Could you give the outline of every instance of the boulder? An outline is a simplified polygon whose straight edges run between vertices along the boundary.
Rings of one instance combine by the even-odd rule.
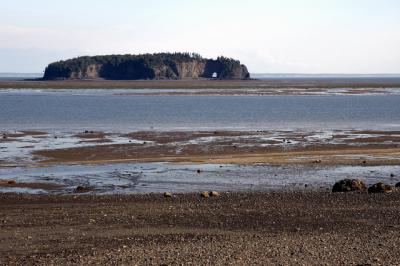
[[[371,193],[388,193],[393,192],[393,188],[389,185],[385,184],[381,182],[376,184],[375,184],[368,188],[368,192]]]
[[[173,194],[172,196],[172,193],[168,192],[165,192],[164,195],[165,198],[172,198]]]
[[[216,191],[212,191],[208,194],[212,197],[220,197],[220,193]]]
[[[400,188],[400,182],[398,182],[395,186],[396,188]]]
[[[333,187],[332,192],[342,192],[361,191],[365,191],[368,189],[367,188],[363,181],[356,179],[345,179],[335,183]]]
[[[210,196],[210,192],[206,191],[203,192],[199,195],[203,198],[209,198]]]
[[[92,191],[92,188],[88,187],[81,186],[77,186],[74,191],[74,193],[86,193]]]

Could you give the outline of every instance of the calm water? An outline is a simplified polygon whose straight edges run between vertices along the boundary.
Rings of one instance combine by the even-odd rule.
[[[0,93],[0,131],[29,129],[57,131],[72,131],[86,129],[104,130],[115,132],[121,132],[137,130],[212,129],[285,129],[307,128],[326,129],[400,129],[400,95],[327,96],[173,96],[140,96],[134,95],[124,96],[105,91],[89,92],[76,90],[72,92],[4,92]]]

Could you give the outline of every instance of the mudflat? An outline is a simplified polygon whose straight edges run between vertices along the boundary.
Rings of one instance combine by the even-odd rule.
[[[83,147],[74,147],[66,149],[41,150],[33,153],[39,165],[70,164],[89,164],[139,162],[177,162],[202,164],[206,163],[227,164],[253,164],[260,163],[274,165],[364,165],[396,165],[400,163],[400,136],[398,131],[336,131],[325,137],[312,132],[303,132],[237,131],[189,131],[187,132],[135,132],[122,136],[133,139],[136,143],[99,145]],[[104,134],[94,133],[86,135],[93,137],[92,142],[104,142]]]
[[[196,194],[180,194],[168,199],[158,194],[120,196],[73,196],[28,195],[0,194],[0,264],[5,265],[93,264],[144,265],[172,265],[183,264],[206,265],[278,265],[398,265],[400,252],[400,193],[382,194],[353,193],[345,194],[335,194],[325,191],[285,191],[262,193],[224,193],[214,198],[202,198]]]

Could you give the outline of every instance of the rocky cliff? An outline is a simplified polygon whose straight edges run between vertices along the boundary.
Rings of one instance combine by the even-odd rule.
[[[46,69],[43,79],[47,80],[64,79],[98,79],[100,78],[114,80],[160,79],[178,79],[201,78],[238,79],[246,79],[251,78],[246,66],[242,65],[240,61],[224,57],[220,57],[216,59],[206,59],[197,54],[183,53],[163,53],[159,54],[131,55],[112,55],[108,56],[80,57],[64,61],[61,61],[50,64]]]

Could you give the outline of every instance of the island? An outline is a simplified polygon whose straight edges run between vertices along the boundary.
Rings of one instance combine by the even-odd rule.
[[[229,80],[238,80],[249,79],[250,75],[246,66],[242,64],[237,60],[221,56],[216,59],[207,59],[196,53],[155,53],[157,54],[121,55],[84,56],[62,61],[55,62],[48,65],[43,76],[43,80],[67,80],[90,79],[123,80],[163,80],[200,79],[198,78]]]

